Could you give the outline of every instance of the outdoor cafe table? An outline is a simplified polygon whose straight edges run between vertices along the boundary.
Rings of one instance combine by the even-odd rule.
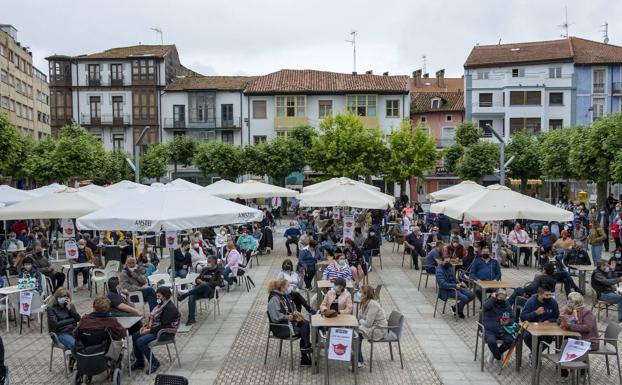
[[[581,290],[585,293],[586,287],[586,275],[589,270],[591,272],[596,269],[596,267],[592,265],[569,265],[568,267],[571,269],[577,270],[578,272],[579,282],[579,286]]]
[[[333,257],[329,257],[329,259],[317,261],[316,264],[316,273],[314,279],[315,277],[316,282],[319,281],[324,269],[329,265],[335,262]]]
[[[127,359],[129,375],[131,376],[131,345],[130,340],[129,329],[135,325],[142,320],[142,317],[136,316],[123,317],[114,317],[121,325],[125,330],[126,334],[127,352]]]
[[[527,329],[532,335],[532,349],[536,349],[532,353],[535,359],[533,360],[535,363],[532,373],[531,385],[535,385],[538,381],[537,376],[537,369],[540,364],[540,360],[538,344],[538,337],[548,336],[553,337],[570,337],[581,338],[580,333],[566,330],[563,329],[555,323],[529,323]],[[522,343],[517,344],[516,357],[517,361],[516,370],[519,371],[520,369],[522,358]]]
[[[4,295],[4,297],[0,299],[1,302],[2,300],[5,304],[6,318],[6,329],[8,333],[9,331],[9,299],[11,294],[19,293],[25,291],[32,291],[36,289],[30,288],[20,288],[16,285],[14,286],[9,286],[0,288],[0,295]],[[15,316],[17,317],[17,313]]]
[[[66,264],[62,265],[62,269],[68,269],[71,273],[71,269],[72,265],[74,270],[75,269],[86,267],[90,269],[89,270],[95,267],[95,265],[91,263],[86,262],[84,263],[80,263]],[[68,273],[67,280],[67,287],[71,292],[71,282],[73,282],[74,277],[70,277]],[[88,284],[89,290],[92,284],[91,280],[90,273],[89,276]],[[77,282],[77,277],[76,280]]]
[[[318,359],[318,354],[319,350],[316,346],[317,342],[317,338],[318,328],[323,327],[328,329],[333,327],[358,329],[359,324],[356,316],[349,314],[339,314],[335,317],[331,318],[327,318],[320,314],[315,314],[311,316],[311,342],[313,350],[312,359],[312,367],[316,374],[319,372],[319,364],[316,368],[316,363]],[[355,376],[355,385],[357,382],[357,375],[358,369],[357,364],[358,358],[358,342],[353,339],[352,342],[352,349],[354,357],[352,360],[352,365]],[[325,383],[328,384],[328,347],[327,345],[326,354],[326,370]],[[327,330],[328,336],[331,330]]]
[[[321,301],[320,298],[322,289],[329,289],[333,287],[334,283],[329,280],[318,280],[316,283],[316,306],[318,309]],[[350,279],[346,283],[346,288],[352,291],[353,287],[353,283]]]
[[[531,266],[532,257],[535,257],[536,265],[537,267],[538,259],[537,257],[539,254],[540,247],[535,241],[531,241],[526,243],[513,243],[509,242],[508,244],[513,247],[516,248],[515,259],[516,268],[519,269],[519,248],[530,248],[531,250],[529,261],[529,266]]]

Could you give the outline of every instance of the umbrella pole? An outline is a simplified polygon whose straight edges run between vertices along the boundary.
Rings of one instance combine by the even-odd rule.
[[[131,243],[132,248],[133,258],[136,259],[136,253],[135,236],[135,232],[133,231],[131,232],[132,236]]]
[[[173,248],[169,248],[170,267],[171,285],[172,285],[171,290],[174,298],[176,299],[176,295],[175,274],[175,267],[174,252]]]

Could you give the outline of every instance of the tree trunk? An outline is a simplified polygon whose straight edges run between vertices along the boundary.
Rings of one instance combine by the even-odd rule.
[[[174,162],[174,171],[173,180],[176,177],[177,173],[177,162]]]
[[[600,210],[605,208],[605,204],[607,197],[607,192],[608,182],[598,182],[596,183],[597,187],[597,210],[601,211]]]
[[[406,180],[402,180],[401,182],[400,180],[400,196],[404,195],[406,192]]]
[[[419,202],[418,190],[417,187],[417,180],[415,177],[411,176],[409,181],[410,183],[410,191],[411,201],[418,202]]]
[[[526,194],[527,188],[527,178],[521,178],[520,181],[521,182],[520,186],[520,190],[521,194]]]

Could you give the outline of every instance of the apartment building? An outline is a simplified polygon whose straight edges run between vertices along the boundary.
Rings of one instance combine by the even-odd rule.
[[[489,127],[507,137],[519,130],[535,132],[579,124],[587,124],[607,114],[620,111],[622,91],[621,83],[622,47],[573,37],[556,40],[522,43],[475,46],[464,64],[465,102],[466,119],[476,121],[490,137]]]
[[[181,65],[176,47],[172,45],[137,45],[110,49],[92,54],[75,56],[53,55],[47,58],[49,64],[51,115],[52,132],[56,135],[59,128],[73,122],[78,123],[102,141],[106,149],[134,153],[137,139],[144,128],[148,128],[147,133],[142,142],[143,147],[162,141],[161,109],[164,90],[177,76],[193,75],[194,73]]]
[[[17,38],[17,28],[3,23],[0,27],[0,111],[7,113],[11,122],[24,134],[36,139],[41,139],[49,136],[51,132],[50,123],[49,88],[47,81],[47,76],[32,65],[32,54],[29,49],[21,44]]]

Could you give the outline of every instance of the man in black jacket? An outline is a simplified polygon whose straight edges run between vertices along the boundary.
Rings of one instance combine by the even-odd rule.
[[[611,258],[610,261],[601,260],[598,264],[597,268],[593,273],[591,277],[591,285],[596,292],[599,300],[607,302],[617,304],[618,308],[618,322],[622,322],[622,296],[616,292],[618,282],[622,281],[622,277],[617,277],[615,271],[611,267]],[[613,264],[615,264],[615,259],[613,259]]]
[[[186,239],[181,243],[180,248],[174,250],[175,277],[185,278],[187,275],[192,262],[191,261],[191,256],[189,252],[189,243]]]
[[[216,295],[218,295],[215,289],[223,284],[223,278],[219,268],[218,267],[216,258],[213,256],[209,256],[207,260],[207,265],[196,279],[196,286],[191,290],[183,294],[178,294],[177,298],[179,303],[189,297],[188,306],[188,319],[186,323],[188,325],[195,323],[196,301],[202,298],[212,298]]]

